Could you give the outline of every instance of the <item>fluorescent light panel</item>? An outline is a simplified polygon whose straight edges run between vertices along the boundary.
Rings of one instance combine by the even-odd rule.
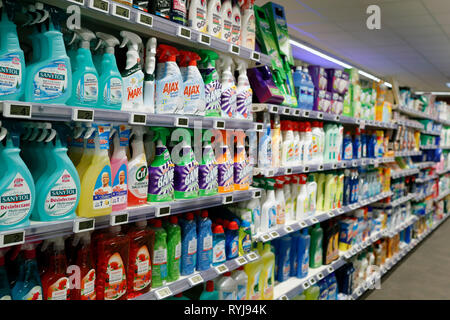
[[[445,96],[450,96],[450,92],[427,92],[421,91],[417,91],[414,93],[418,95],[422,95],[428,93],[429,93],[433,95],[440,96],[438,95]]]

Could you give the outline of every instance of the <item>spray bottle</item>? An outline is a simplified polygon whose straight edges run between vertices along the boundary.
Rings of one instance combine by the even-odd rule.
[[[121,125],[114,128],[116,132],[113,137],[114,151],[111,159],[112,181],[112,211],[115,212],[127,209],[128,197],[128,162],[126,150],[129,144],[130,132],[130,127],[126,125]]]
[[[47,271],[42,275],[42,283],[44,300],[68,300],[69,280],[67,276],[67,262],[64,249],[64,241],[62,237],[58,237],[53,239],[52,238],[53,246],[53,251],[50,256],[49,267]]]
[[[175,165],[174,174],[174,191],[175,199],[190,199],[198,197],[198,191],[199,187],[198,182],[198,165],[191,147],[191,142],[193,133],[191,129],[184,129],[178,128],[172,133],[177,137],[182,138],[182,142],[174,148],[180,148],[181,154],[176,152],[173,160]]]
[[[209,130],[204,130],[203,137],[204,144],[203,145],[203,149],[202,158],[199,165],[199,174],[198,178],[199,184],[199,196],[207,196],[214,195],[218,193],[218,166],[211,144],[211,140],[212,132]]]
[[[251,89],[249,81],[247,75],[247,68],[248,66],[246,61],[239,59],[237,61],[237,70],[239,73],[238,79],[237,94],[237,106],[235,114],[235,118],[242,119],[252,119],[252,106],[253,90]]]
[[[183,114],[190,114],[204,116],[205,112],[205,85],[201,75],[197,67],[197,63],[200,59],[200,57],[197,53],[188,51],[179,51],[180,55],[179,54],[180,59],[179,64],[183,82],[184,103]]]
[[[144,87],[144,108],[145,112],[150,113],[155,113],[155,78],[154,72],[155,72],[156,57],[156,52],[157,42],[156,38],[152,37],[147,41],[146,48],[145,70]]]
[[[143,137],[145,133],[145,127],[140,126],[136,126],[132,128],[131,138],[131,157],[128,163],[128,206],[145,205],[147,200],[148,180],[148,171],[143,142]]]
[[[252,168],[249,164],[248,159],[246,155],[244,141],[245,143],[245,135],[242,131],[236,135],[236,142],[234,156],[234,190],[238,191],[243,190],[248,190],[250,183],[250,176]]]
[[[231,70],[233,63],[231,56],[223,55],[219,61],[220,68],[222,68],[222,72],[221,81],[222,85],[221,104],[221,116],[230,118],[234,117],[236,110],[236,91],[235,80]]]
[[[126,64],[125,70],[121,72],[123,80],[123,95],[122,108],[123,110],[138,111],[143,111],[143,94],[144,74],[141,67],[141,59],[139,53],[140,48],[143,45],[140,37],[134,33],[126,31],[121,31],[120,34],[123,38],[120,48],[127,46],[128,48]]]
[[[199,54],[201,58],[199,66],[199,70],[202,76],[205,86],[205,102],[206,100],[205,116],[210,117],[220,117],[221,111],[221,100],[222,86],[219,80],[219,75],[216,69],[216,61],[219,57],[217,53],[213,51],[209,50],[199,50]]]
[[[230,153],[228,144],[227,135],[227,131],[222,129],[222,143],[220,148],[221,152],[218,157],[218,187],[219,193],[225,193],[234,191],[234,171],[233,160]]]

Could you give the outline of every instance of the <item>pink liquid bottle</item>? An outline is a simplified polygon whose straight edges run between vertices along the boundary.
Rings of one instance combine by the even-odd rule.
[[[126,149],[128,147],[130,134],[130,127],[125,125],[121,125],[115,128],[116,132],[113,138],[114,150],[110,160],[111,164],[113,184],[112,199],[112,211],[115,212],[127,209],[128,190],[127,185],[128,163]]]

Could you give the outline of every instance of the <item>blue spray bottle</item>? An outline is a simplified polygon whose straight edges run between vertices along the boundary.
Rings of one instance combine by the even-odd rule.
[[[31,243],[28,243],[23,246],[25,257],[24,263],[20,266],[17,280],[11,291],[13,300],[42,300],[43,298],[42,286],[36,259],[35,244]],[[20,246],[17,248],[20,250]]]
[[[201,271],[209,269],[211,265],[212,261],[212,253],[213,241],[211,225],[212,225],[211,221],[208,217],[208,210],[202,210],[200,220],[199,218],[198,222],[197,251],[197,271]]]
[[[184,223],[181,224],[181,235],[182,239],[181,256],[181,265],[180,267],[181,271],[181,275],[188,275],[192,274],[195,270],[196,265],[197,261],[197,236],[196,225],[193,213],[187,213],[185,217]]]

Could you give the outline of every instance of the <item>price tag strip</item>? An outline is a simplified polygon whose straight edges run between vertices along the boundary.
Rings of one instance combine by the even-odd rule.
[[[239,55],[240,53],[240,47],[233,44],[231,44],[229,48],[229,52],[234,53],[232,54]]]
[[[177,117],[174,122],[174,125],[177,127],[187,127],[185,128],[189,127],[189,119],[187,118],[181,117]]]
[[[253,199],[257,198],[261,198],[261,192],[260,190],[256,190],[255,192],[254,190],[252,197]]]
[[[3,107],[3,116],[8,118],[9,117],[15,118],[30,119],[32,115],[32,105],[28,104],[14,103],[15,104],[6,103],[2,103]]]
[[[280,237],[280,234],[276,231],[272,231],[270,234],[270,235],[272,238],[273,239]]]
[[[130,113],[129,120],[129,124],[134,125],[143,125],[145,126],[147,122],[147,116],[146,114]]]
[[[310,285],[314,285],[316,282],[315,278],[312,278],[308,280],[310,284]]]
[[[169,287],[164,287],[155,291],[155,294],[158,300],[161,300],[168,297],[172,296],[173,294]]]
[[[195,286],[196,285],[204,282],[204,281],[203,277],[199,274],[195,274],[197,275],[194,275],[188,278],[188,282],[189,282],[191,286]]]
[[[117,17],[128,20],[130,19],[130,9],[122,6],[118,4],[113,3],[112,5],[113,7],[112,14]]]
[[[291,109],[289,108],[284,108],[283,110],[283,114],[286,115],[290,115],[291,111]]]
[[[177,35],[180,37],[184,38],[188,40],[191,40],[191,30],[188,28],[181,26],[178,27]]]
[[[324,277],[325,276],[321,273],[318,273],[317,276],[318,280],[322,280]]]
[[[86,122],[93,122],[94,120],[94,110],[88,109],[83,109],[73,108],[72,111],[72,119],[73,121]]]
[[[225,129],[225,121],[221,120],[215,120],[213,125],[214,129],[217,129],[221,130]]]
[[[11,231],[3,233],[0,234],[0,248],[16,245],[23,244],[25,241],[25,230],[14,230],[16,231]]]
[[[243,256],[240,257],[236,259],[235,260],[238,265],[241,266],[247,263],[247,259]]]
[[[119,213],[112,213],[110,216],[110,224],[111,226],[115,226],[125,224],[127,224],[129,220],[129,213],[127,212],[121,212]]]
[[[286,226],[284,229],[286,233],[290,233],[294,231],[294,229],[290,226]]]
[[[265,235],[261,236],[262,241],[265,242],[272,240],[272,238],[270,234],[263,234]]]
[[[226,205],[227,204],[233,203],[233,195],[227,195],[223,197],[222,200],[222,204]]]
[[[307,281],[305,281],[302,285],[304,289],[305,290],[309,288],[310,286],[309,282]]]
[[[73,228],[73,232],[76,233],[88,231],[91,231],[95,229],[95,219],[83,218],[78,218],[74,220]]]
[[[222,274],[230,270],[228,268],[225,264],[221,264],[221,265],[215,267],[215,269],[218,274]]]
[[[205,46],[210,46],[211,44],[211,37],[209,35],[202,33],[200,33],[199,36],[198,41],[202,44],[207,45]]]
[[[153,17],[150,15],[149,15],[139,12],[137,18],[136,22],[140,24],[151,28],[153,25]]]
[[[260,60],[260,53],[256,51],[252,51],[251,58],[253,60],[257,62],[261,61]]]
[[[306,222],[302,221],[299,223],[301,228],[304,228],[308,226]]]
[[[328,266],[327,269],[329,273],[335,272],[334,271],[334,267],[332,266]]]
[[[108,1],[100,0],[90,0],[89,4],[89,8],[105,13],[109,13],[109,3]]]

